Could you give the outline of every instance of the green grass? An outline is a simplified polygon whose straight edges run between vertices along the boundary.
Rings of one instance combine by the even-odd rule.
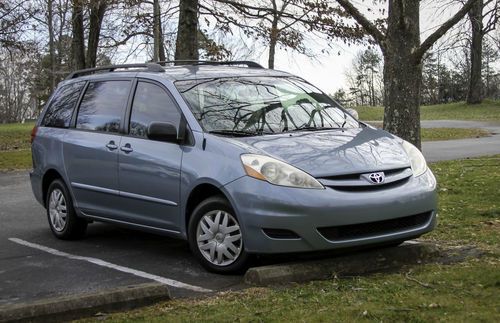
[[[31,154],[31,150],[27,149],[22,150],[0,151],[0,171],[7,171],[29,169],[32,165]]]
[[[34,123],[26,123],[24,124],[8,124],[0,125],[0,151],[8,150],[21,149],[30,149],[30,136]]]
[[[35,123],[26,123],[24,124],[8,124],[0,125],[0,171],[4,171],[24,169],[30,168],[32,163],[31,159],[30,142],[30,133]]]
[[[435,173],[439,183],[440,211],[439,225],[436,230],[425,238],[429,239],[479,245],[485,249],[492,248],[497,250],[500,246],[500,155],[487,158],[479,158],[456,161],[446,161],[432,164],[431,168]]]
[[[421,131],[422,141],[452,140],[459,139],[484,137],[490,135],[490,132],[480,129],[451,128],[422,128]]]
[[[114,322],[128,321],[133,322],[230,322],[234,321],[251,322],[261,321],[268,322],[308,321],[324,322],[381,321],[388,322],[500,322],[500,316],[500,168],[500,155],[492,157],[435,163],[430,166],[438,177],[440,197],[439,224],[435,231],[423,237],[428,240],[436,240],[448,244],[471,244],[486,250],[486,255],[478,259],[470,259],[463,263],[451,265],[427,264],[389,274],[381,273],[367,276],[336,279],[277,287],[253,288],[238,292],[225,292],[197,299],[179,299],[132,311],[110,315],[104,320]]]
[[[421,120],[466,120],[489,121],[500,121],[500,100],[485,100],[480,105],[468,105],[463,102],[428,106],[421,106]],[[373,120],[383,120],[383,107],[359,107],[355,109],[359,112],[360,120],[364,120],[368,121]]]
[[[421,135],[422,141],[452,140],[470,138],[478,138],[488,136],[492,134],[487,131],[482,129],[466,128],[421,128]],[[383,123],[376,121],[378,122],[370,122],[370,124],[376,127],[381,128]]]

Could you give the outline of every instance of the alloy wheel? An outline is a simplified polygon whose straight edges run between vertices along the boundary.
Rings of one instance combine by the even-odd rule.
[[[49,202],[49,211],[50,221],[53,228],[58,232],[62,232],[66,226],[67,218],[67,206],[66,201],[64,195],[60,189],[57,188],[51,191]]]

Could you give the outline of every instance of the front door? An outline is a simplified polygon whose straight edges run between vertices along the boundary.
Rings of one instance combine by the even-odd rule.
[[[179,128],[181,114],[175,102],[167,91],[160,85],[146,81],[138,81],[132,103],[128,127],[128,134],[123,137],[119,149],[119,183],[121,200],[119,207],[124,221],[136,223],[142,225],[174,231],[179,230],[180,179],[182,152],[182,148],[179,144],[148,140],[147,135],[147,127],[152,121],[169,122]]]

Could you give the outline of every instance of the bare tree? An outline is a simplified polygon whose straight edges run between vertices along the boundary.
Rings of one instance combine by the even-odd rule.
[[[499,18],[499,10],[500,0],[491,0],[477,0],[472,7],[468,14],[471,26],[471,31],[470,52],[471,62],[469,84],[467,98],[467,104],[476,104],[481,103],[483,96],[483,84],[481,75],[482,71],[482,62],[483,40],[485,35],[495,29]]]
[[[88,39],[86,60],[86,67],[95,67],[97,60],[97,54],[102,23],[104,16],[109,4],[110,0],[90,0],[89,21],[89,26]]]
[[[232,32],[232,26],[243,30],[247,36],[263,42],[268,49],[268,68],[274,68],[276,51],[279,46],[311,57],[315,55],[305,43],[306,38],[313,35],[317,38],[324,38],[328,46],[333,38],[340,38],[347,42],[357,42],[362,40],[364,35],[362,29],[355,25],[344,23],[340,16],[342,12],[334,7],[330,6],[327,0],[286,0],[280,1],[274,0],[254,1],[232,0],[214,0],[200,4],[200,14],[215,17],[220,29],[224,27],[227,32]]]
[[[153,37],[154,41],[153,58],[154,61],[164,61],[165,59],[164,38],[163,38],[161,18],[161,9],[159,0],[153,0]]]
[[[101,32],[101,28],[103,19],[110,2],[109,0],[91,0],[88,2],[84,0],[73,0],[72,23],[72,67],[75,69],[79,69],[91,67],[95,67],[97,60],[97,54]],[[85,30],[84,26],[85,12],[87,8],[89,15],[87,49],[85,49]]]
[[[476,0],[469,0],[451,17],[422,42],[420,40],[420,1],[410,0],[388,0],[387,28],[381,28],[369,20],[348,0],[337,0],[338,4],[357,21],[381,48],[384,58],[384,128],[421,148],[420,123],[420,89],[422,77],[422,67],[421,63],[424,55],[435,42],[466,15]]]
[[[30,18],[32,13],[29,3],[22,0],[10,0],[8,1],[0,1],[0,46],[6,48],[19,48],[21,44],[19,36],[29,27],[26,23]]]
[[[84,16],[83,0],[73,0],[72,7],[72,63],[71,65],[73,69],[85,69],[85,58],[84,35],[84,28],[83,24]]]
[[[186,60],[192,59],[196,60],[199,58],[198,47],[198,30],[199,26],[198,21],[198,7],[199,5],[198,0],[180,0],[179,9],[179,18],[176,44],[175,59],[178,60]]]

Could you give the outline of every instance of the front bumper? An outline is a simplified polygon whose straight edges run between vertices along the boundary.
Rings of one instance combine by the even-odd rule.
[[[224,187],[240,221],[246,250],[252,253],[282,253],[315,251],[374,245],[413,238],[432,230],[436,226],[437,197],[435,175],[429,170],[418,178],[411,177],[409,181],[397,187],[359,192],[340,191],[329,188],[323,190],[290,188],[278,186],[246,176],[228,184]],[[428,215],[423,223],[403,228],[392,228],[386,232],[377,231],[360,236],[330,240],[319,232],[317,228],[345,226],[384,221],[401,218],[424,213]],[[271,238],[262,229],[288,230],[298,234],[296,238]]]

